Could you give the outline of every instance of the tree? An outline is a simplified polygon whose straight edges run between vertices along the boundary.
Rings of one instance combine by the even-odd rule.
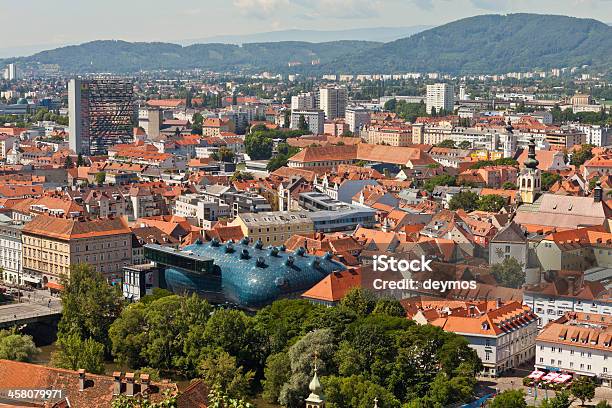
[[[518,187],[513,183],[509,181],[506,181],[502,186],[503,189],[506,190],[516,190]]]
[[[306,120],[304,115],[300,115],[299,117],[298,124],[298,129],[301,130],[305,130],[303,131],[309,130],[309,125]]]
[[[32,361],[33,357],[41,352],[35,345],[32,336],[19,334],[15,329],[11,330],[0,330],[0,359],[13,360],[13,361],[28,362]]]
[[[597,408],[612,408],[612,404],[611,406],[607,401],[601,401],[594,407]]]
[[[113,398],[111,404],[111,408],[172,408],[177,406],[177,395],[170,395],[170,393],[165,390],[163,400],[154,403],[142,395],[134,396],[129,396],[122,394]]]
[[[435,176],[425,181],[424,186],[425,190],[431,193],[436,186],[453,186],[457,183],[455,177],[445,174]]]
[[[479,196],[474,192],[468,190],[464,190],[454,195],[449,202],[449,209],[454,211],[460,209],[462,209],[469,213],[477,209],[478,204],[479,200]]]
[[[570,394],[567,390],[564,390],[557,392],[554,398],[550,399],[545,399],[542,401],[541,408],[569,408],[571,405]]]
[[[279,353],[268,356],[264,372],[263,391],[262,396],[266,401],[274,404],[278,403],[280,392],[282,387],[289,379],[291,373],[290,368],[290,361],[286,352]]]
[[[58,336],[57,344],[58,348],[52,355],[52,364],[57,367],[73,370],[84,369],[89,373],[100,374],[104,372],[104,345],[90,338],[82,340],[77,332],[66,335]]]
[[[97,172],[95,176],[95,182],[100,186],[104,184],[106,177],[106,173],[104,172]]]
[[[218,151],[219,152],[214,152],[211,157],[215,160],[218,161],[227,162],[231,163],[234,162],[235,156],[234,152],[231,150],[225,147],[221,147]]]
[[[573,396],[581,401],[581,405],[584,406],[585,402],[589,401],[593,399],[595,395],[595,384],[589,377],[583,376],[579,376],[573,380],[572,385],[571,383],[570,391]]]
[[[524,392],[521,390],[507,390],[500,393],[494,398],[488,408],[527,408],[527,404],[524,397]]]
[[[384,107],[383,109],[386,111],[390,111],[395,112],[396,110],[397,104],[397,100],[394,98],[385,102]]]
[[[504,259],[502,263],[496,264],[491,267],[491,272],[499,284],[502,286],[514,288],[520,288],[525,282],[525,278],[526,276],[522,266],[514,257],[509,257]]]
[[[225,391],[218,385],[213,385],[211,390],[208,396],[209,408],[254,408],[254,406],[242,399],[234,398],[229,397]]]
[[[248,134],[245,138],[245,142],[244,142],[246,151],[250,158],[254,160],[262,160],[271,158],[273,147],[273,142],[272,138],[268,137],[266,132],[257,131],[253,133]]]
[[[464,140],[457,146],[461,149],[470,149],[472,146],[471,142]]]
[[[492,212],[496,213],[500,211],[506,204],[506,200],[503,196],[492,194],[480,196],[477,205],[477,209],[481,211]]]
[[[383,387],[366,379],[362,376],[356,375],[348,377],[330,376],[322,378],[323,384],[322,384],[326,399],[326,406],[330,408],[343,408],[347,407],[358,408],[369,408],[373,406],[375,398],[377,401],[377,406],[381,408],[399,408],[402,404],[394,395]]]
[[[65,335],[77,333],[81,339],[91,339],[104,345],[107,351],[111,350],[108,335],[109,327],[120,314],[124,304],[124,300],[119,287],[110,285],[104,277],[88,264],[71,265],[70,275],[63,280],[64,289],[61,294],[63,308],[62,315],[58,327],[58,339]]]
[[[446,139],[441,142],[437,144],[437,147],[448,148],[455,148],[455,141],[450,139]]]
[[[376,305],[376,300],[373,293],[366,289],[360,287],[356,287],[349,290],[340,302],[340,306],[349,309],[354,312],[359,316],[365,316],[371,313],[374,309]]]
[[[244,371],[242,367],[237,364],[236,357],[232,356],[221,348],[208,348],[203,351],[203,356],[199,364],[198,371],[206,384],[217,384],[224,390],[227,395],[234,398],[243,396],[249,392],[250,384],[253,379],[255,373],[252,371]]]
[[[77,157],[77,167],[85,166],[84,165],[85,163],[83,157],[81,153],[79,153]]]
[[[592,151],[593,145],[586,144],[581,146],[579,150],[573,153],[572,158],[571,156],[570,164],[575,166],[577,168],[593,157]]]
[[[65,169],[69,169],[73,167],[73,162],[71,156],[66,156],[65,162],[64,163],[64,167]]]
[[[390,298],[380,298],[376,303],[376,305],[372,313],[375,314],[381,314],[394,317],[406,317],[406,311],[398,300]]]
[[[542,190],[547,191],[558,181],[561,180],[561,176],[559,174],[555,173],[546,172],[542,172],[541,177],[541,182]]]

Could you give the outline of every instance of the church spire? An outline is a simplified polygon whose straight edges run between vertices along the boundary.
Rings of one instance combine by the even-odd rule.
[[[305,400],[306,404],[306,408],[325,408],[325,403],[322,392],[322,387],[318,378],[317,358],[317,354],[315,351],[314,360],[314,375],[309,385],[309,389],[311,392],[307,399]]]
[[[528,148],[528,157],[524,162],[525,167],[532,169],[536,169],[539,164],[539,162],[536,158],[535,146],[535,140],[532,136],[529,141]]]

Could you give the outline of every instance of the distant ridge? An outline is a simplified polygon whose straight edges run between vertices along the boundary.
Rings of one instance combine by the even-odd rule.
[[[316,43],[299,41],[245,43],[241,45],[213,43],[184,46],[167,43],[133,43],[122,41],[97,41],[40,52],[28,57],[6,59],[0,63],[15,61],[25,65],[57,64],[64,73],[112,72],[119,73],[130,73],[144,70],[197,68],[215,71],[271,72],[312,74],[331,73],[364,73],[441,72],[454,74],[477,73],[497,73],[587,65],[604,71],[612,69],[612,27],[596,20],[550,15],[526,14],[482,15],[463,19],[417,33],[408,37],[386,43],[349,40]]]

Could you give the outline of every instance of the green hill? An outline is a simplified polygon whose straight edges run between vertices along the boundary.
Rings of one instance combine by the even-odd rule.
[[[229,70],[264,70],[281,71],[287,69],[289,62],[300,62],[311,67],[312,60],[320,60],[320,63],[325,63],[343,55],[363,51],[379,44],[374,42],[360,41],[339,41],[320,43],[295,42],[253,43],[241,45],[215,43],[184,46],[168,43],[134,43],[123,41],[105,40],[85,43],[80,45],[68,46],[41,52],[28,57],[11,59],[26,65],[45,64],[58,64],[63,72],[72,73],[102,72],[125,73],[143,70],[200,68],[206,70],[224,71]]]
[[[40,52],[29,57],[6,60],[2,63],[17,61],[26,65],[57,64],[66,73],[108,72],[125,73],[143,70],[200,68],[206,70],[260,72],[264,70],[287,73],[368,73],[429,72],[434,71],[457,74],[466,73],[495,73],[587,65],[604,69],[612,69],[612,27],[596,20],[550,15],[524,14],[484,15],[467,18],[424,31],[406,38],[386,43],[359,41],[338,41],[319,43],[292,41],[247,44],[239,45],[213,43],[184,46],[167,43],[133,43],[122,41],[97,41]],[[299,62],[303,64],[289,68],[288,62]],[[321,65],[311,65],[313,60],[319,60]]]
[[[482,15],[463,19],[416,34],[410,37],[390,42],[352,56],[338,58],[334,61],[321,67],[322,70],[352,73],[395,72],[417,71],[421,72],[436,71],[451,73],[494,73],[520,71],[535,69],[587,65],[606,68],[612,68],[612,27],[596,20],[550,15],[524,14]]]

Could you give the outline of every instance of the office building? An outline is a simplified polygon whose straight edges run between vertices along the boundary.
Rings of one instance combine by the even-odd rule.
[[[431,113],[434,108],[436,112],[440,112],[443,108],[445,112],[449,113],[454,111],[454,86],[446,83],[435,83],[437,84],[427,85],[426,106],[427,112]]]
[[[308,126],[309,131],[314,134],[324,134],[325,117],[325,113],[321,110],[300,110],[296,111],[291,111],[291,120],[290,125],[291,129],[299,129],[300,117],[303,116],[305,121]]]
[[[307,93],[301,93],[295,96],[292,96],[291,101],[291,111],[302,110],[307,110],[316,109],[316,97],[314,93],[309,92]]]
[[[314,233],[313,221],[309,217],[309,213],[305,212],[297,212],[278,211],[274,212],[248,213],[239,214],[229,226],[238,226],[242,229],[243,235],[247,237],[253,242],[260,240],[267,245],[281,245],[294,234],[310,234]]]
[[[321,88],[319,92],[319,108],[323,110],[327,119],[334,119],[340,117],[344,118],[348,99],[348,94],[346,88],[340,87],[327,87],[325,88]]]
[[[88,79],[82,78],[74,78],[69,81],[68,88],[69,116],[69,144],[71,149],[78,153],[89,155],[102,155],[107,153],[108,148],[116,144],[133,142],[133,118],[135,114],[135,107],[133,99],[133,83],[129,79],[114,77],[97,77]]]
[[[10,81],[18,79],[18,74],[17,67],[15,63],[12,63],[7,65],[4,75],[5,79]]]

